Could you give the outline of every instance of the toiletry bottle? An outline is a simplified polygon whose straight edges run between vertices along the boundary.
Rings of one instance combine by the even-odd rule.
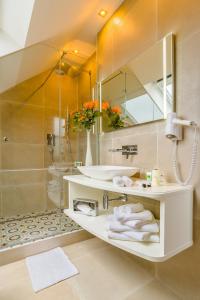
[[[146,179],[149,184],[151,184],[152,180],[152,172],[151,171],[147,171],[146,174]]]
[[[160,184],[160,170],[158,169],[153,169],[152,172],[152,183],[151,181],[152,186],[159,186]]]
[[[164,186],[165,185],[167,184],[167,181],[163,172],[160,172],[160,185]]]

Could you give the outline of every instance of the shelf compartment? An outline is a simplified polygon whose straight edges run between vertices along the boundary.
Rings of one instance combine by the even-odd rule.
[[[69,182],[69,208],[64,211],[65,213],[83,228],[89,232],[112,245],[138,256],[153,262],[161,262],[166,260],[187,248],[193,244],[192,236],[193,218],[193,190],[191,186],[186,186],[170,185],[163,187],[154,188],[146,190],[142,190],[135,187],[127,188],[116,187],[110,182],[94,180],[81,175],[77,175],[73,176],[66,176],[63,178]],[[128,195],[137,196],[137,202],[139,197],[146,198],[149,202],[153,199],[159,201],[160,209],[160,243],[138,242],[113,240],[107,237],[106,224],[106,216],[111,212],[102,210],[102,198],[104,189],[105,190],[117,193],[125,193]],[[89,198],[97,200],[99,202],[100,210],[100,215],[96,217],[87,216],[73,212],[72,207],[72,203],[73,199],[78,197]]]

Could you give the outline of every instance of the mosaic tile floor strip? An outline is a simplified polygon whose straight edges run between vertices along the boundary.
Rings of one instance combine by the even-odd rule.
[[[27,215],[19,215],[7,218],[0,218],[0,249],[3,249],[13,247],[17,245],[23,244],[40,239],[43,239],[52,236],[60,235],[60,234],[74,231],[82,229],[81,227],[59,210],[55,210],[41,213],[35,213]]]

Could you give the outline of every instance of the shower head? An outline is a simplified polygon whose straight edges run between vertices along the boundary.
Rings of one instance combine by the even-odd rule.
[[[81,64],[69,59],[67,56],[67,54],[74,54],[73,52],[67,51],[63,51],[59,61],[54,69],[56,74],[61,76],[68,75],[73,78],[78,76],[82,73],[88,73],[91,77],[91,71],[84,68]]]
[[[55,68],[55,72],[57,75],[61,75],[61,76],[65,75],[65,74],[64,70],[57,68],[56,70]]]
[[[65,61],[64,62],[62,58],[59,63],[57,65],[55,69],[55,71],[57,75],[61,75],[62,76],[67,74],[71,66],[70,64]]]

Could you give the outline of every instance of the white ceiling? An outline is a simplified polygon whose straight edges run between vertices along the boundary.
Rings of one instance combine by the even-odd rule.
[[[58,58],[61,52],[58,50],[72,51],[77,48],[79,52],[78,56],[68,54],[68,59],[77,64],[83,64],[95,51],[96,38],[97,34],[116,9],[117,9],[124,0],[27,0],[0,0],[0,77],[4,79],[0,83],[0,92],[1,92],[27,79],[52,66]],[[101,9],[105,9],[108,13],[104,19],[97,14]],[[33,47],[32,51],[29,47]]]
[[[5,37],[7,34],[7,40],[13,41],[17,45],[18,45],[17,49],[23,48],[26,44],[26,40],[29,28],[29,26],[34,6],[35,0],[0,0],[0,28],[4,33]],[[4,55],[11,53],[16,50],[11,48],[9,53],[4,52]],[[3,37],[1,37],[0,41],[0,45],[2,45]],[[4,49],[1,46],[0,55]]]

